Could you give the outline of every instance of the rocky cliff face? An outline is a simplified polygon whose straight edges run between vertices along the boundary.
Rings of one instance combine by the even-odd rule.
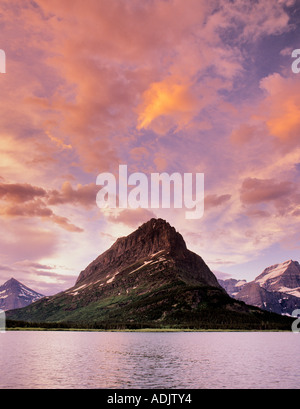
[[[101,255],[88,266],[85,270],[81,272],[75,286],[92,283],[105,278],[109,281],[114,276],[119,275],[125,268],[128,275],[132,273],[127,270],[129,266],[133,266],[132,271],[136,268],[135,264],[140,262],[151,264],[163,263],[163,265],[173,266],[180,278],[187,283],[203,284],[220,288],[218,281],[200,256],[188,250],[182,236],[168,223],[161,219],[152,219],[144,224],[127,237],[119,238],[110,249]],[[160,254],[160,259],[152,259],[158,254]],[[173,278],[178,278],[175,273]]]
[[[300,299],[294,296],[280,292],[274,291],[269,291],[262,287],[256,282],[251,282],[244,285],[240,292],[236,294],[236,299],[243,301],[248,304],[257,306],[262,309],[279,314],[288,315],[292,315],[293,310],[300,308]]]
[[[298,262],[293,260],[289,260],[283,263],[274,265],[267,268],[257,277],[254,281],[264,288],[269,291],[273,291],[284,292],[296,296],[300,296],[300,266]]]

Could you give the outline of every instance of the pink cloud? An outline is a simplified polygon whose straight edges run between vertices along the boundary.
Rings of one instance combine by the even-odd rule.
[[[65,182],[62,187],[61,191],[55,190],[47,190],[28,184],[14,184],[0,183],[0,198],[2,201],[2,205],[0,208],[0,214],[4,217],[12,218],[13,217],[24,217],[28,218],[35,217],[39,217],[53,222],[69,232],[81,232],[84,230],[76,226],[69,221],[68,218],[56,215],[49,206],[54,205],[58,205],[69,204],[87,208],[96,207],[96,194],[98,189],[95,184],[85,185],[86,186],[78,185],[75,191],[69,182]]]
[[[265,180],[253,178],[248,178],[244,180],[242,185],[240,198],[243,204],[251,204],[272,201],[279,199],[283,197],[287,197],[295,191],[295,186],[290,182],[278,182],[275,180]]]
[[[18,183],[14,184],[12,183],[10,184],[0,183],[0,199],[4,199],[14,201],[25,202],[33,199],[37,197],[45,197],[46,191],[42,188],[30,185],[31,184],[22,184]]]
[[[126,225],[127,226],[135,228],[151,219],[156,217],[154,213],[151,210],[139,208],[137,209],[125,209],[119,212],[114,213],[116,214],[111,214],[107,216],[107,220],[114,223],[121,223]]]
[[[210,194],[206,196],[205,197],[205,210],[208,210],[215,207],[218,207],[226,203],[231,199],[231,195],[229,194],[219,195],[219,196],[215,194]]]
[[[56,190],[52,190],[47,193],[47,204],[51,205],[70,204],[82,206],[88,208],[95,206],[96,200],[96,196],[99,189],[94,182],[87,185],[78,185],[75,190],[69,182],[65,182],[62,186],[60,191]]]
[[[1,77],[0,122],[1,157],[0,164],[0,194],[3,229],[7,238],[2,237],[3,253],[37,260],[41,256],[53,256],[55,248],[62,251],[64,242],[77,247],[78,232],[95,237],[96,231],[102,229],[103,218],[91,228],[85,220],[95,217],[93,211],[97,189],[94,183],[95,175],[103,171],[115,171],[120,163],[128,163],[130,168],[139,171],[197,171],[206,173],[209,189],[206,198],[206,208],[214,210],[200,224],[205,237],[221,240],[230,220],[232,231],[225,244],[219,244],[219,249],[231,251],[245,239],[244,226],[234,222],[242,211],[248,214],[252,224],[275,206],[277,214],[282,212],[297,215],[296,194],[287,183],[289,175],[282,175],[279,170],[273,174],[268,167],[278,158],[265,140],[273,140],[290,150],[298,146],[299,122],[299,76],[287,79],[277,73],[261,81],[261,89],[253,89],[253,100],[239,104],[226,100],[236,83],[247,75],[247,61],[253,56],[244,49],[263,36],[281,33],[290,30],[286,8],[292,1],[260,0],[253,2],[222,0],[207,2],[174,0],[115,2],[99,0],[38,0],[31,2],[2,0],[1,5],[2,36],[7,54],[8,73]],[[134,228],[154,215],[151,210],[129,210],[103,217],[115,227],[114,237],[120,225]],[[226,212],[220,212],[218,226],[210,224],[216,212],[226,208]],[[255,104],[260,96],[262,102],[258,109]],[[250,141],[244,151],[239,145]],[[246,254],[249,248],[245,245],[240,251]],[[278,168],[285,169],[283,157]],[[244,182],[239,196],[240,180]],[[233,144],[227,143],[231,134]],[[194,227],[198,232],[200,223]]]

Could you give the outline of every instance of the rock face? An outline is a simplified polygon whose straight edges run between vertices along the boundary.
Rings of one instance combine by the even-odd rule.
[[[27,287],[12,277],[11,279],[4,283],[0,288],[0,308],[4,311],[20,308],[24,307],[40,299],[44,296]]]
[[[220,284],[225,288],[229,295],[248,304],[253,305],[265,310],[285,315],[291,315],[294,310],[300,308],[300,266],[297,261],[289,260],[283,263],[274,265],[267,268],[258,276],[253,281],[248,283],[244,280],[240,281],[232,279],[226,280],[219,280]]]
[[[298,262],[293,260],[289,260],[283,263],[274,265],[265,269],[255,280],[259,285],[269,291],[276,291],[289,294],[300,297],[300,266]]]
[[[80,274],[76,283],[75,287],[92,283],[98,280],[103,280],[108,281],[125,270],[126,274],[133,274],[132,271],[127,271],[130,265],[134,266],[133,270],[137,267],[136,262],[140,271],[146,264],[158,264],[163,268],[169,267],[173,269],[175,273],[173,278],[181,278],[184,282],[192,284],[202,284],[221,288],[216,278],[200,256],[188,250],[182,236],[172,227],[165,221],[161,219],[152,219],[144,224],[127,237],[119,238],[111,248],[101,255],[84,270]]]
[[[287,321],[281,321],[283,318],[275,314],[266,316],[264,312],[255,307],[250,307],[230,297],[220,285],[212,272],[200,256],[188,250],[182,236],[163,219],[152,219],[127,236],[120,238],[106,251],[98,257],[82,271],[73,287],[54,296],[46,297],[30,306],[7,313],[8,319],[28,321],[33,323],[52,322],[73,326],[93,328],[141,328],[145,327],[208,328],[281,328],[287,325]]]
[[[223,280],[219,279],[218,281],[220,284],[226,291],[231,297],[233,297],[237,296],[238,293],[243,287],[247,282],[246,280],[238,280],[231,278],[229,279]]]
[[[254,305],[258,307],[267,311],[274,312],[278,314],[291,315],[294,310],[300,308],[300,299],[294,296],[280,292],[274,291],[269,291],[255,282],[251,282],[244,285],[240,292],[236,294],[236,299],[243,301],[248,304]]]

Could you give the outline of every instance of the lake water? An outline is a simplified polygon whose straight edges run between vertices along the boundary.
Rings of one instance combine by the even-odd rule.
[[[273,332],[253,332],[249,333],[239,332],[160,332],[156,333],[120,332],[103,332],[9,331],[0,335],[0,388],[75,388],[152,389],[247,388],[300,388],[300,334]]]

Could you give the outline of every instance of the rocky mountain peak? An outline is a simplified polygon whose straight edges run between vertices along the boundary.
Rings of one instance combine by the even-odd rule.
[[[90,283],[112,276],[130,266],[141,260],[145,262],[152,259],[155,254],[163,252],[165,257],[171,260],[186,271],[189,270],[192,276],[203,280],[211,285],[219,287],[217,280],[200,257],[187,249],[184,239],[169,223],[162,219],[155,219],[153,218],[139,227],[137,230],[125,237],[120,238],[105,252],[98,257],[83,271],[79,275],[76,285]],[[181,264],[184,263],[184,268]]]
[[[158,251],[165,250],[178,255],[186,250],[186,245],[181,235],[169,223],[162,219],[155,219],[153,218],[142,225],[135,231],[128,236],[118,239],[112,248],[115,250],[118,255],[125,253],[130,248],[135,247],[135,251],[141,251],[140,254],[144,256],[152,254]]]
[[[9,287],[13,286],[20,285],[20,282],[14,278],[13,277],[11,278],[5,282],[4,286]]]
[[[255,280],[258,284],[265,288],[269,290],[281,291],[285,291],[290,288],[290,289],[294,289],[300,286],[300,266],[298,262],[293,260],[289,260],[282,263],[273,265],[265,269]]]
[[[285,315],[291,315],[295,309],[299,309],[300,303],[300,265],[298,261],[290,260],[281,263],[272,265],[264,269],[262,273],[251,282],[239,282],[233,279],[220,280],[220,284],[225,288],[229,295],[239,300],[266,310]]]
[[[17,280],[13,278],[11,278],[2,285],[0,287],[0,309],[7,310],[24,307],[41,298],[45,295],[40,294],[21,283]]]

